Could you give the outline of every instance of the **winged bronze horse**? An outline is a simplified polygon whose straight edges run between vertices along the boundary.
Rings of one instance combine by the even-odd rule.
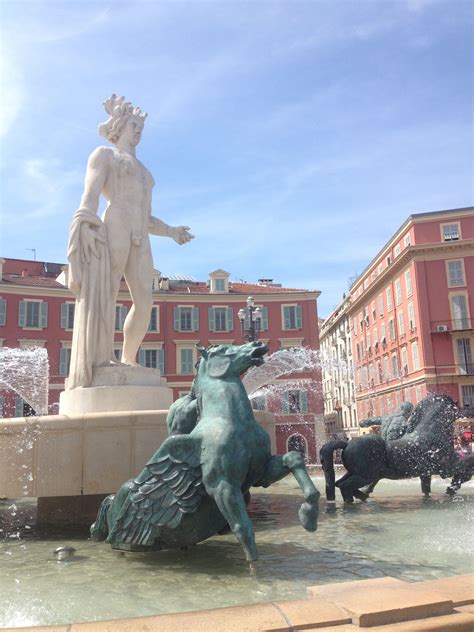
[[[257,423],[248,397],[240,377],[249,367],[261,365],[268,350],[267,346],[259,342],[250,342],[240,346],[222,345],[199,349],[201,357],[191,394],[174,403],[167,423],[171,431],[189,433],[169,436],[155,453],[138,476],[122,485],[116,495],[108,496],[101,505],[96,521],[91,528],[91,536],[98,540],[107,539],[114,549],[139,551],[186,547],[204,540],[224,530],[228,525],[242,546],[246,559],[252,561],[258,559],[253,527],[247,512],[245,499],[251,486],[268,486],[292,472],[302,489],[304,500],[299,511],[299,519],[306,530],[315,531],[317,527],[319,493],[308,475],[302,455],[294,451],[281,455],[272,455],[269,435]]]

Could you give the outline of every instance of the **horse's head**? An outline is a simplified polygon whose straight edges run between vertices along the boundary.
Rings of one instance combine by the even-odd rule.
[[[443,394],[430,394],[416,405],[408,421],[408,432],[413,431],[416,427],[419,431],[426,430],[442,432],[444,434],[451,431],[455,420],[457,419],[459,412],[458,408],[452,398]]]
[[[211,346],[206,349],[202,347],[197,347],[201,357],[201,361],[199,365],[199,376],[205,371],[211,377],[215,378],[234,377],[238,377],[252,366],[260,366],[264,361],[263,357],[268,351],[268,346],[260,342],[250,342],[239,346],[233,345],[221,345]]]

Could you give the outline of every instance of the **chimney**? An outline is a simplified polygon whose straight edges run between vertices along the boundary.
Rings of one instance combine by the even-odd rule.
[[[160,282],[160,290],[165,291],[169,290],[169,278],[165,277],[161,277]]]

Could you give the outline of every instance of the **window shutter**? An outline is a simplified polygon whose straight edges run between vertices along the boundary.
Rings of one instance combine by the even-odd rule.
[[[18,325],[21,327],[25,327],[26,323],[26,301],[19,301],[19,312]]]
[[[129,309],[125,306],[120,306],[120,330],[123,330],[125,320],[127,316],[128,310]]]
[[[180,309],[179,307],[175,307],[174,310],[174,330],[176,331],[180,331]]]
[[[292,309],[288,306],[284,306],[284,329],[289,329],[291,328],[290,309]]]
[[[301,329],[302,327],[302,309],[299,305],[295,307],[295,311],[296,327],[297,329]]]
[[[17,417],[23,417],[23,413],[24,401],[21,397],[17,396],[15,398],[15,411],[14,416]]]
[[[0,325],[3,326],[6,324],[6,300],[4,299],[0,299]]]
[[[231,331],[234,329],[233,320],[233,309],[231,308],[227,308],[227,316],[226,329],[227,331]]]
[[[290,410],[289,403],[289,397],[287,392],[285,392],[284,394],[283,392],[282,404],[282,408],[283,414],[289,414]]]
[[[308,413],[308,402],[307,391],[300,391],[300,409],[301,413]]]
[[[62,376],[67,376],[69,371],[68,362],[68,351],[70,351],[66,348],[61,348],[60,351],[60,359],[59,374]]]
[[[141,366],[145,366],[146,364],[145,354],[145,350],[141,348],[140,348],[138,353],[139,363]]]
[[[61,328],[66,329],[68,328],[68,320],[69,306],[67,303],[63,303],[62,305],[61,303]]]
[[[199,329],[199,310],[197,307],[193,307],[192,310],[192,323],[193,331],[198,331]]]
[[[208,323],[209,331],[213,332],[214,330],[215,332],[215,309],[211,307],[212,308],[208,308]]]
[[[42,328],[46,328],[47,326],[48,312],[48,303],[46,302],[41,302],[40,305],[40,327]]]
[[[260,327],[262,331],[268,330],[268,308],[266,307],[261,307],[262,316],[261,319],[260,323]]]
[[[244,325],[244,329],[248,331],[250,328],[250,318],[247,308],[245,311]]]
[[[158,352],[158,368],[162,376],[165,372],[164,359],[164,349],[159,349]]]

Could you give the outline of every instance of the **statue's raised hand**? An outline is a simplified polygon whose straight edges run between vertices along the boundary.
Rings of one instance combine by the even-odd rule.
[[[169,236],[174,239],[177,243],[181,245],[190,241],[195,237],[189,232],[190,226],[179,226],[177,227],[170,227],[169,232]]]
[[[99,250],[100,244],[106,244],[105,227],[100,225],[93,226],[87,222],[82,222],[81,229],[81,250],[82,260],[88,263],[90,263],[92,255],[100,259],[100,254]]]

